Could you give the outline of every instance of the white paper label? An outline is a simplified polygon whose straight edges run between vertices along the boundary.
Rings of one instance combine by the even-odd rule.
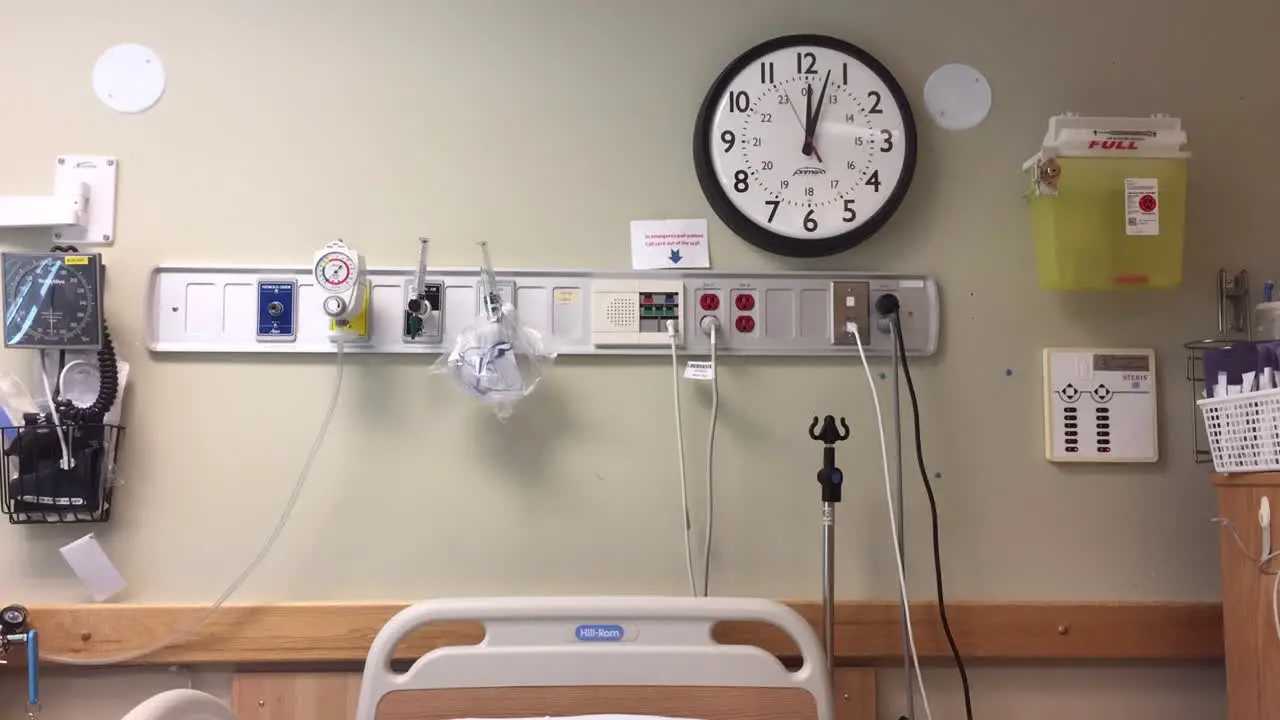
[[[1126,234],[1132,236],[1159,236],[1159,214],[1158,181],[1153,178],[1125,178],[1125,224]]]
[[[710,380],[715,378],[715,368],[714,363],[707,361],[688,361],[684,373],[684,378],[694,380]]]

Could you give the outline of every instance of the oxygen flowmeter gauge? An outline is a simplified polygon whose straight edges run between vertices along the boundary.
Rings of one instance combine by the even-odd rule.
[[[324,294],[321,308],[330,321],[330,329],[336,338],[367,338],[367,315],[369,295],[364,277],[365,270],[363,257],[349,247],[340,239],[329,243],[316,254],[314,265],[314,276],[318,286]]]

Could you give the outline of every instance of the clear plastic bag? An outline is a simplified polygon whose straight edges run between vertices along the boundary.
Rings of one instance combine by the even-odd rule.
[[[542,378],[544,369],[554,361],[555,353],[548,348],[541,334],[520,324],[515,308],[509,303],[503,303],[496,287],[485,244],[480,243],[484,258],[481,274],[481,289],[486,300],[482,313],[456,336],[451,351],[441,355],[433,366],[433,371],[449,375],[466,392],[491,408],[501,421],[509,418],[517,403],[534,391]]]

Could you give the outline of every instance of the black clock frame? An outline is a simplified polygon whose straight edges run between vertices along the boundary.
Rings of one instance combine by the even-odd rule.
[[[854,248],[878,232],[898,210],[913,181],[917,157],[917,132],[912,109],[905,92],[890,71],[872,55],[851,43],[829,36],[813,34],[797,34],[777,37],[763,42],[742,53],[720,73],[702,102],[694,125],[693,154],[695,172],[704,195],[719,218],[738,236],[762,250],[785,257],[804,258],[826,257]],[[882,206],[862,224],[845,233],[827,238],[799,239],[773,232],[755,223],[735,206],[719,182],[714,169],[710,131],[715,113],[728,87],[741,72],[764,56],[779,50],[795,46],[813,46],[842,53],[856,60],[872,71],[885,85],[903,117],[904,146],[903,168],[898,182]]]

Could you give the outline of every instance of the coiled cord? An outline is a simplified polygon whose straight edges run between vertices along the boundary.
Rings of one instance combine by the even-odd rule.
[[[102,343],[96,354],[98,368],[100,377],[97,398],[87,407],[81,408],[68,399],[60,397],[55,399],[56,415],[60,424],[101,424],[115,403],[119,392],[119,372],[115,350],[105,318],[101,320],[102,334]],[[78,249],[71,245],[56,245],[51,248],[51,252],[70,253],[79,253]],[[101,307],[98,314],[103,315]]]
[[[116,355],[105,318],[102,322],[102,343],[96,354],[100,378],[98,393],[93,403],[83,408],[76,405],[68,399],[60,397],[55,400],[60,421],[65,424],[101,424],[117,399],[119,388],[119,372]]]

